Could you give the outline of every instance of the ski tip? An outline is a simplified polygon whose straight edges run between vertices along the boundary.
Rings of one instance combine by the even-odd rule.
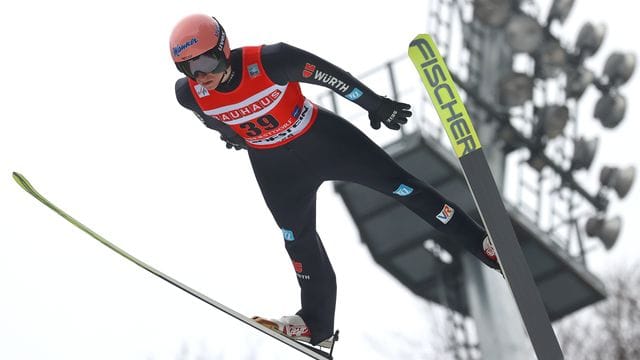
[[[410,44],[410,48],[412,45],[413,47],[417,40],[418,41],[423,41],[426,39],[432,40],[431,35],[424,33],[420,33],[422,34],[417,34],[413,39]]]
[[[12,174],[14,180],[25,190],[29,192],[35,191],[33,187],[29,182],[23,175],[19,173],[14,171]]]
[[[12,173],[13,179],[17,182],[24,181],[26,180],[24,176],[21,174],[15,171]]]

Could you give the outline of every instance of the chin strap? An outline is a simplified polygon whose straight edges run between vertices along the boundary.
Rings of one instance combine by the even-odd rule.
[[[226,70],[225,73],[221,82],[222,83],[226,83],[230,82],[233,78],[235,74],[235,73],[231,67],[232,66],[229,66],[227,71]],[[228,77],[225,79],[224,77],[227,76],[227,72],[228,72]]]

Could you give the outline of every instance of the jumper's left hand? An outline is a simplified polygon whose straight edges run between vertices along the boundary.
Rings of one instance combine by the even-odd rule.
[[[402,125],[407,123],[407,118],[411,116],[410,105],[405,103],[397,102],[385,97],[383,97],[379,106],[373,111],[369,112],[369,118],[371,122],[371,126],[376,130],[380,128],[381,123],[384,123],[387,128],[395,130],[399,130]]]

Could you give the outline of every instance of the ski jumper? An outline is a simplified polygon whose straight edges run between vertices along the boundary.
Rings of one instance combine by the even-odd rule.
[[[312,103],[301,94],[299,81],[324,86],[371,112],[379,105],[381,98],[350,74],[313,54],[283,43],[265,46],[239,48],[232,51],[231,58],[232,77],[213,91],[207,91],[191,79],[183,78],[176,82],[176,95],[181,105],[191,110],[209,127],[238,142],[246,142],[251,163],[265,201],[283,235],[283,242],[290,258],[301,290],[301,309],[296,313],[302,317],[312,333],[311,343],[315,344],[333,335],[336,298],[336,278],[330,262],[316,229],[316,193],[322,182],[335,180],[355,182],[395,198],[435,228],[447,235],[486,264],[495,268],[498,264],[491,263],[482,253],[482,241],[486,235],[485,231],[454,203],[446,199],[433,188],[404,170],[382,149],[357,128],[341,117]]]

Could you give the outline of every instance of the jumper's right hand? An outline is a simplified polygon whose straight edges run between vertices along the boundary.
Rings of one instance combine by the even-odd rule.
[[[220,139],[226,143],[226,148],[229,149],[233,149],[237,150],[246,149],[247,147],[246,142],[239,136],[235,136],[234,138],[230,138],[224,135],[220,135]]]
[[[398,130],[403,125],[407,123],[407,118],[411,116],[410,105],[405,103],[397,102],[385,97],[383,97],[379,106],[373,111],[369,112],[369,118],[371,122],[371,126],[376,130],[380,128],[381,123],[384,123],[387,128],[394,130]]]

